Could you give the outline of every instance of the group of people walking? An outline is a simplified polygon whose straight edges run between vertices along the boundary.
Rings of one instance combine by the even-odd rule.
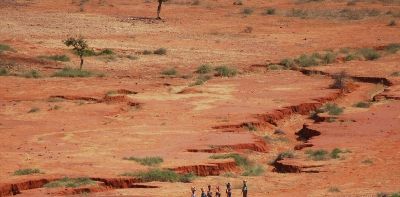
[[[202,189],[201,187],[201,193],[199,197],[221,197],[222,195],[221,191],[219,186],[216,186],[215,192],[214,196],[212,191],[211,185],[208,185],[208,189],[206,192],[203,187]],[[247,197],[248,192],[247,181],[245,180],[243,180],[243,185],[241,189],[241,194],[244,196],[242,197]],[[227,183],[225,193],[226,193],[226,197],[232,197],[232,188],[230,183]],[[196,188],[194,187],[191,188],[191,193],[192,193],[191,197],[196,197]]]

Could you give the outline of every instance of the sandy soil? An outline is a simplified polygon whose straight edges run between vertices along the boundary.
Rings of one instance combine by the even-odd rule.
[[[399,18],[386,12],[400,13],[400,4],[362,1],[350,6],[346,1],[328,1],[301,3],[290,0],[277,1],[247,0],[241,7],[228,0],[200,0],[200,5],[192,5],[190,0],[175,0],[165,4],[162,11],[163,20],[154,20],[156,1],[100,0],[80,1],[18,0],[0,2],[0,44],[8,44],[13,50],[0,52],[0,69],[5,68],[12,73],[23,73],[32,69],[39,71],[42,77],[36,79],[17,76],[0,76],[0,197],[16,193],[21,196],[190,196],[190,187],[220,186],[224,190],[225,183],[232,182],[234,195],[239,196],[242,180],[248,180],[250,196],[375,196],[380,192],[400,192],[400,153],[397,148],[400,143],[400,77],[392,74],[400,71],[400,52],[389,53],[382,49],[390,43],[400,43],[400,30],[398,26],[387,26],[390,20]],[[278,64],[281,59],[330,50],[337,52],[344,48],[355,50],[366,47],[378,49],[381,57],[373,62],[362,59],[345,62],[340,56],[331,64],[288,70],[270,70],[266,64]],[[157,168],[170,169],[180,173],[192,172],[199,175],[192,183],[146,182],[120,174],[146,170],[150,168],[124,158],[132,157],[160,156],[164,161]],[[80,35],[87,39],[90,46],[97,51],[107,48],[115,53],[110,56],[95,56],[85,58],[84,68],[103,75],[84,78],[51,77],[54,73],[65,67],[78,67],[79,59],[61,42],[68,37]],[[238,75],[231,77],[214,76],[202,85],[192,86],[199,75],[195,71],[202,63],[217,66],[226,65],[238,69]],[[210,159],[213,154],[240,153],[265,170],[258,176],[241,176],[243,170],[231,159]],[[44,183],[66,177],[89,177],[97,181],[98,185],[75,188],[44,188]],[[334,11],[342,9],[375,10],[381,13],[358,20],[348,20],[332,14],[328,17],[316,16],[322,12]],[[344,114],[334,116],[323,114],[317,119],[310,118],[309,114],[328,102],[333,102],[344,108]],[[351,81],[352,88],[346,92],[330,88],[333,80],[331,76],[344,70]],[[322,149],[330,151],[336,148],[343,150],[339,158],[329,158],[319,161],[310,159],[306,151]],[[39,56],[65,54],[72,59],[67,62],[44,61]],[[38,167],[43,174],[15,176],[15,170]],[[286,16],[293,8],[309,10],[309,17],[304,18]],[[167,48],[167,55],[144,55],[143,50],[153,50]],[[287,151],[293,153],[294,157],[276,160],[278,154]],[[161,72],[174,67],[179,73],[174,76],[165,76]],[[358,108],[353,105],[361,101],[372,102],[369,108]],[[267,8],[276,8],[275,15],[262,15]],[[246,15],[241,12],[249,7],[254,13]],[[284,134],[276,134],[276,129],[283,130]]]

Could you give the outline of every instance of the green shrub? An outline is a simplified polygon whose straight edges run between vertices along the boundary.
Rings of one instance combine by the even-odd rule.
[[[317,161],[326,160],[327,158],[327,154],[329,153],[325,150],[321,149],[317,150],[308,150],[305,152],[308,156],[311,159]]]
[[[242,10],[242,14],[249,15],[250,15],[255,11],[251,8],[245,8]]]
[[[166,55],[167,54],[167,50],[164,48],[160,48],[156,50],[153,52],[153,53],[157,55]]]
[[[287,151],[283,152],[279,154],[278,153],[277,160],[281,160],[285,158],[294,158],[294,153],[291,151]]]
[[[211,77],[207,75],[202,75],[198,76],[198,77],[195,82],[189,85],[189,86],[193,86],[202,85],[207,81],[211,79]]]
[[[328,103],[324,105],[323,110],[324,112],[328,112],[329,115],[339,115],[343,113],[343,108],[340,108],[337,104],[333,103]]]
[[[44,185],[44,187],[48,188],[65,187],[69,187],[74,188],[86,185],[92,185],[96,184],[96,182],[87,177],[73,178],[64,177],[62,179],[50,182]]]
[[[330,87],[336,89],[345,90],[346,88],[348,78],[349,78],[346,72],[344,71],[337,73],[332,76],[334,80],[333,84],[330,85]]]
[[[199,66],[196,71],[196,73],[201,74],[206,74],[212,72],[213,69],[212,66],[211,66],[207,64],[202,64],[204,65]]]
[[[302,55],[294,61],[298,64],[303,67],[316,66],[319,64],[318,61],[318,56],[320,55],[314,54],[309,56],[305,54]]]
[[[190,173],[182,175],[176,173],[176,172],[169,170],[153,169],[149,169],[151,170],[141,172],[133,173],[125,173],[121,175],[124,176],[131,176],[136,177],[145,182],[159,181],[160,182],[182,182],[187,183],[192,181],[195,177],[194,173]]]
[[[217,72],[217,76],[228,77],[232,77],[237,75],[237,70],[235,68],[231,68],[227,66],[218,66],[220,67],[216,67],[215,70]]]
[[[263,15],[274,15],[276,13],[276,9],[274,8],[268,8],[264,10]]]
[[[354,103],[354,107],[361,108],[369,108],[371,104],[372,103],[366,102],[359,102],[355,104]]]
[[[157,165],[163,162],[164,160],[160,157],[146,157],[142,158],[134,157],[131,157],[127,158],[123,158],[126,160],[131,160],[141,164],[141,165],[152,166]]]
[[[336,54],[331,52],[327,52],[329,53],[324,54],[321,59],[324,64],[330,64],[335,62],[336,60]]]
[[[0,42],[0,53],[4,51],[13,51],[13,50],[10,46],[6,44],[1,44]]]
[[[248,167],[250,165],[250,161],[245,157],[241,156],[240,154],[234,153],[229,153],[231,154],[215,155],[210,156],[211,159],[227,159],[231,158],[235,160],[236,165],[237,165],[244,168]]]
[[[174,68],[169,68],[171,69],[167,69],[161,72],[161,74],[170,76],[174,76],[178,74],[177,70]]]
[[[389,53],[396,53],[399,49],[400,51],[400,44],[396,43],[392,43],[385,47],[385,51]]]
[[[70,58],[68,56],[64,55],[55,55],[51,56],[40,56],[37,58],[51,60],[55,61],[66,62],[70,61]]]
[[[245,168],[245,170],[242,174],[242,176],[259,176],[264,173],[265,170],[264,170],[263,166],[259,165],[255,165]]]
[[[280,65],[274,64],[270,64],[267,66],[268,70],[282,70],[287,68],[285,67]]]
[[[360,49],[359,52],[366,60],[375,60],[379,58],[380,58],[380,54],[375,50],[371,48],[362,48],[364,49]]]
[[[373,164],[373,161],[370,159],[365,159],[367,160],[363,160],[362,163],[365,164]]]
[[[280,64],[286,67],[287,68],[291,68],[291,67],[295,66],[295,61],[292,59],[287,58],[282,60],[281,59]]]
[[[104,49],[102,50],[98,53],[95,55],[111,55],[115,54],[113,50],[111,49]]]
[[[344,60],[347,61],[351,61],[359,58],[358,57],[358,56],[354,54],[349,54],[345,56]]]
[[[26,168],[28,169],[22,169],[16,170],[13,174],[13,175],[18,176],[24,175],[37,174],[41,173],[42,172],[38,169]]]
[[[93,73],[89,71],[85,70],[70,68],[71,67],[66,67],[59,71],[53,74],[53,77],[73,77],[71,78],[78,77],[89,77],[93,75]]]
[[[8,76],[9,75],[9,71],[5,68],[0,68],[0,76]]]
[[[338,148],[336,148],[332,150],[330,154],[330,156],[332,159],[336,159],[340,158],[340,155],[339,154],[344,152]]]
[[[40,71],[35,70],[32,70],[22,73],[22,76],[26,78],[40,78],[41,76],[39,72]]]

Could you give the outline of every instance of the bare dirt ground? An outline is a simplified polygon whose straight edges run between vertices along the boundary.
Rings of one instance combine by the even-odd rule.
[[[229,0],[171,0],[163,5],[162,20],[154,20],[157,3],[153,1],[99,0],[80,1],[20,0],[12,1],[0,1],[0,68],[8,74],[0,74],[0,196],[150,196],[159,197],[190,196],[190,187],[220,186],[224,191],[226,182],[232,183],[234,196],[239,196],[242,180],[248,180],[250,196],[374,196],[383,192],[389,194],[400,191],[400,50],[400,30],[395,21],[400,21],[400,5],[398,1],[303,1],[287,0],[277,1],[249,0],[238,6]],[[94,50],[110,49],[114,54],[85,57],[84,69],[94,72],[95,76],[80,78],[53,77],[52,75],[65,67],[78,68],[79,59],[62,41],[71,36],[83,36]],[[198,176],[191,183],[148,181],[122,173],[145,171],[152,168],[167,169],[181,174],[192,173]],[[237,69],[238,74],[231,77],[216,76],[213,71],[207,74],[210,78],[202,84],[193,85],[200,76],[195,70],[204,63],[214,67],[223,65]],[[335,55],[332,59],[319,57],[323,64],[301,66],[302,60],[286,69],[281,60],[315,52]],[[65,177],[89,177],[97,184],[74,187],[48,188],[45,184]],[[230,159],[213,159],[212,156],[235,152],[246,158],[261,170],[248,176],[242,174],[249,170]],[[150,167],[123,158],[132,157],[162,157],[163,163]],[[344,112],[336,114],[323,112],[312,115],[327,103],[336,103]],[[342,89],[331,88],[336,74],[345,70],[346,87]],[[39,56],[66,55],[72,60],[65,62],[47,60]],[[367,56],[355,52],[369,47],[380,56],[369,60]],[[16,176],[15,171],[23,169],[39,169],[41,173]],[[144,50],[153,51],[160,48],[168,50],[165,55],[145,54]],[[26,73],[36,70],[40,77],[30,79]],[[166,76],[165,71],[172,68],[177,72]],[[362,101],[369,106],[355,106]],[[387,46],[396,46],[394,51]]]

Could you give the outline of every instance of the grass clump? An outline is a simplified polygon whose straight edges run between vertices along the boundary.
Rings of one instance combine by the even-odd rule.
[[[151,170],[141,172],[133,173],[125,173],[121,175],[124,176],[131,176],[136,177],[140,179],[145,182],[159,181],[162,182],[182,182],[187,183],[192,181],[195,177],[196,176],[192,173],[184,174],[185,175],[178,174],[175,172],[171,170],[155,169],[149,169]]]
[[[344,58],[345,61],[350,61],[360,58],[355,54],[347,54]]]
[[[327,158],[328,152],[326,150],[320,149],[318,150],[308,150],[305,152],[308,156],[311,159],[315,161],[317,161],[326,160]]]
[[[251,15],[254,11],[254,9],[250,8],[245,8],[242,10],[242,14],[247,15]]]
[[[396,26],[397,24],[395,20],[391,20],[390,22],[389,20],[388,26]]]
[[[34,70],[32,70],[22,73],[21,77],[22,76],[26,78],[40,78],[41,76],[39,72],[40,71]]]
[[[343,108],[340,108],[337,104],[333,103],[328,103],[324,105],[324,106],[317,110],[318,113],[322,113],[326,112],[330,115],[339,115],[343,113]]]
[[[53,61],[66,62],[70,61],[70,58],[68,56],[64,55],[55,55],[51,56],[40,56],[37,58],[51,60]]]
[[[380,58],[380,54],[375,50],[371,48],[363,48],[358,51],[366,60],[371,60],[369,61],[375,60]]]
[[[264,173],[265,170],[264,170],[263,166],[259,165],[255,165],[245,168],[245,170],[242,174],[242,176],[259,176]]]
[[[65,177],[59,180],[50,182],[44,185],[44,187],[49,188],[63,187],[67,187],[74,188],[86,185],[92,185],[97,183],[95,181],[90,179],[90,178],[85,177],[75,178],[71,178]]]
[[[367,102],[360,101],[362,102],[359,102],[355,104],[354,103],[354,107],[361,108],[369,108],[371,105],[371,103]]]
[[[288,69],[294,66],[295,66],[295,61],[293,59],[287,58],[285,59],[284,59],[280,61],[280,65],[282,65]]]
[[[331,84],[330,88],[344,90],[347,88],[347,84],[349,79],[347,78],[349,78],[346,72],[344,71],[337,73],[332,76],[332,77],[334,80],[333,84]]]
[[[395,71],[397,72],[393,72],[391,75],[391,76],[396,77],[400,77],[400,71]]]
[[[6,44],[1,44],[0,42],[0,53],[4,51],[13,51],[13,50],[10,46]]]
[[[237,75],[237,70],[234,68],[233,68],[226,66],[218,66],[220,67],[216,67],[215,70],[218,73],[215,75],[219,76],[226,77],[232,77]]]
[[[95,54],[99,56],[104,55],[111,55],[115,54],[113,50],[111,49],[104,49],[99,52]]]
[[[274,8],[268,8],[264,10],[263,15],[275,15],[276,11],[276,9]]]
[[[340,192],[340,189],[336,187],[330,187],[328,190],[328,192]]]
[[[337,55],[335,53],[331,52],[328,52],[322,56],[321,59],[323,64],[330,64],[335,62],[336,60]]]
[[[337,148],[336,148],[332,150],[330,154],[330,156],[332,159],[336,159],[340,158],[340,153],[344,153],[341,149]]]
[[[316,54],[309,55],[309,56],[305,54],[301,55],[299,58],[295,59],[295,62],[301,66],[304,67],[316,66],[320,63],[318,63],[319,54],[315,53]]]
[[[134,161],[142,165],[151,166],[157,165],[163,162],[164,160],[160,157],[156,156],[158,157],[146,157],[142,158],[134,157],[124,158],[124,160],[129,160]]]
[[[257,131],[257,128],[255,124],[251,123],[244,123],[243,127],[249,130],[250,131]]]
[[[202,64],[204,65],[199,66],[196,71],[196,73],[201,74],[206,74],[212,72],[213,69],[212,66],[211,66],[207,64]]]
[[[393,54],[400,50],[400,44],[396,43],[392,43],[385,47],[385,51],[389,53],[392,53]]]
[[[59,71],[53,74],[53,77],[72,77],[70,78],[79,77],[89,77],[93,75],[93,73],[89,71],[85,70],[70,68],[71,67],[66,67]]]
[[[28,169],[21,169],[14,171],[13,175],[16,176],[27,175],[34,174],[38,174],[42,172],[38,169],[26,168]]]
[[[210,158],[213,159],[230,159],[228,158],[234,159],[235,163],[239,166],[245,168],[249,166],[250,166],[250,162],[247,158],[240,155],[241,154],[233,153],[229,153],[231,154],[215,155],[211,155]]]
[[[277,160],[281,160],[285,158],[294,158],[294,153],[291,151],[284,151],[286,152],[279,153],[277,157]]]
[[[9,75],[9,71],[5,68],[0,68],[0,76],[8,76]]]
[[[178,73],[178,71],[174,68],[169,68],[171,69],[167,69],[161,72],[162,75],[173,76],[177,75]]]
[[[40,111],[40,109],[36,107],[31,108],[28,112],[29,113],[35,113]]]
[[[364,164],[373,164],[373,161],[370,159],[366,159],[361,162]]]
[[[156,50],[153,52],[153,53],[157,55],[166,55],[167,54],[167,50],[164,48],[160,48]]]
[[[207,81],[211,79],[211,77],[207,75],[201,75],[196,79],[197,80],[188,86],[195,86],[202,85]]]

